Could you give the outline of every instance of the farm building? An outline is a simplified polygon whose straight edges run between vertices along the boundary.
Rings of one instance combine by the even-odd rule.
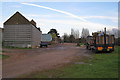
[[[52,39],[52,38],[51,34],[42,34],[42,42],[44,42],[51,43]]]
[[[4,31],[3,42],[3,46],[7,46],[20,47],[24,47],[22,48],[26,47],[30,47],[34,48],[38,46],[39,46],[39,45],[41,42],[42,31],[40,30],[41,29],[36,27],[36,22],[33,20],[30,21],[23,16],[23,15],[18,12],[17,12],[12,16],[5,22],[4,23]]]
[[[3,28],[0,28],[0,44],[2,44],[2,38],[3,34],[2,36]]]
[[[0,28],[0,32],[2,32],[2,28]]]
[[[4,29],[0,28],[0,39],[2,39],[2,30]]]

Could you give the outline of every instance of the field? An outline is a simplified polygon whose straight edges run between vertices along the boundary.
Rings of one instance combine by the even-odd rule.
[[[118,78],[118,48],[120,47],[116,46],[115,49],[115,51],[111,53],[102,53],[92,54],[93,58],[91,59],[87,59],[87,58],[83,60],[82,59],[82,63],[79,59],[75,61],[80,63],[74,64],[76,63],[72,64],[74,63],[66,65],[65,65],[62,67],[54,69],[41,71],[34,72],[28,75],[22,76],[20,77],[25,77],[40,78]]]

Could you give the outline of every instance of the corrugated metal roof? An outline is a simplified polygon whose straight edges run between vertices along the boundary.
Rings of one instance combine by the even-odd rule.
[[[52,41],[52,37],[51,34],[42,34],[42,41],[49,41],[47,42]]]

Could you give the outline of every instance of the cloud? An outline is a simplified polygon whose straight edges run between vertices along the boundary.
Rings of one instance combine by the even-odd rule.
[[[111,20],[113,21],[111,22],[118,23],[118,20]]]
[[[105,19],[109,19],[114,20],[112,19],[116,20],[119,19],[117,17],[113,17],[105,16],[83,16],[82,18],[86,19],[89,18],[94,18]]]
[[[99,19],[110,20],[115,23],[118,23],[118,17],[114,17],[106,16],[80,16],[85,19],[91,19],[89,18],[95,19]]]
[[[90,22],[85,19],[93,18],[100,19],[105,19],[110,20],[115,23],[119,22],[118,21],[118,17],[114,17],[106,16],[78,16],[68,12],[60,10],[55,9],[48,7],[38,5],[34,4],[27,3],[23,3],[21,4],[27,5],[34,6],[46,9],[58,12],[64,14],[65,14],[72,17],[80,20],[84,22]],[[42,15],[45,17],[52,17],[54,16],[46,15]],[[36,17],[40,15],[30,15]]]
[[[99,16],[82,16],[82,17],[74,15],[74,14],[68,12],[55,9],[47,7],[34,4],[24,3],[21,4],[27,5],[34,6],[50,10],[55,11],[60,13],[65,14],[74,18],[76,18],[76,20],[70,19],[65,20],[65,19],[60,20],[58,19],[40,19],[36,18],[35,21],[39,24],[37,24],[41,29],[43,32],[44,33],[48,32],[50,30],[48,29],[55,28],[59,31],[57,32],[60,32],[60,35],[63,35],[65,33],[69,33],[70,35],[71,28],[75,28],[79,30],[80,30],[81,33],[82,28],[88,28],[90,32],[90,33],[95,32],[101,30],[102,30],[106,27],[108,29],[116,28],[116,26],[105,25],[103,24],[96,23],[90,22],[85,19],[89,18],[93,18],[106,19],[114,20],[114,21],[118,19],[115,17]],[[36,17],[38,16],[42,16],[40,15],[33,15],[32,16]],[[31,19],[31,16],[27,15],[30,16],[27,18]],[[46,16],[49,17],[51,17],[51,15]]]
[[[114,17],[106,16],[79,16],[84,19],[88,19],[92,18],[93,19],[97,19],[110,20],[114,23],[118,23],[118,17]],[[31,19],[34,18],[39,18],[37,17],[41,18],[45,18],[43,19],[47,18],[51,19],[49,18],[53,19],[54,18],[61,19],[61,15],[50,15],[44,14],[46,15],[42,14],[37,15],[39,14],[25,14],[25,16],[31,18]],[[64,19],[72,19],[68,16],[64,15],[62,15],[62,19],[64,16]]]
[[[86,22],[88,21],[84,19],[71,13],[64,11],[55,9],[48,7],[38,5],[34,4],[24,3],[21,4],[27,5],[34,6],[46,9],[58,12],[64,14],[68,15],[74,18],[78,19],[82,21]]]
[[[1,21],[0,22],[0,28],[3,28],[3,23],[5,22]]]
[[[66,33],[70,34],[71,30],[71,28],[78,29],[81,33],[82,28],[86,28],[89,29],[91,35],[92,32],[97,32],[95,31],[103,30],[106,26],[107,30],[111,30],[112,28],[116,28],[118,27],[114,26],[105,25],[97,23],[86,22],[88,23],[84,22],[83,22],[75,20],[59,20],[55,19],[57,20],[51,19],[36,19],[36,22],[39,24],[37,24],[41,29],[43,32],[44,33],[46,33],[50,30],[48,29],[55,28],[56,28],[60,34],[61,37],[64,33]]]
[[[117,2],[118,4],[119,0],[29,0],[29,2]],[[28,2],[28,0],[0,0],[3,2]]]
[[[51,15],[47,14],[49,15],[44,14],[46,15],[41,14],[37,15],[39,14],[23,14],[27,17],[32,18],[39,18],[37,17],[42,18],[61,18],[61,16],[60,15]],[[63,16],[64,18],[67,17],[68,19],[68,16],[64,16],[62,14],[62,18]]]

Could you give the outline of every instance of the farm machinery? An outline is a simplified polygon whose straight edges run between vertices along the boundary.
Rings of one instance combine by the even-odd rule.
[[[110,35],[106,34],[106,27],[104,31],[105,32],[96,32],[92,33],[92,36],[87,36],[86,41],[86,48],[95,52],[105,52],[103,51],[107,52],[105,51],[110,52],[114,51],[114,42],[115,40],[114,35]]]

